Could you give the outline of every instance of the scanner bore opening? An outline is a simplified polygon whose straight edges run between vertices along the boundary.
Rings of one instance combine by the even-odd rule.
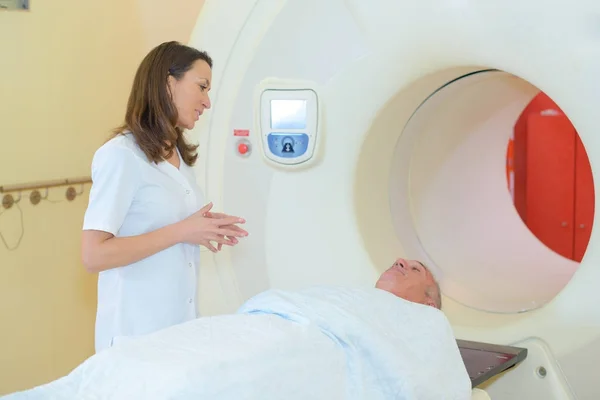
[[[428,264],[438,279],[445,297],[474,309],[500,313],[522,312],[538,308],[550,301],[565,287],[579,264],[561,256],[544,245],[524,224],[514,206],[506,181],[506,147],[516,122],[525,107],[541,90],[515,75],[493,69],[467,68],[441,71],[425,77],[404,88],[383,107],[368,131],[359,158],[355,188],[358,225],[373,265],[383,268],[391,257],[403,256],[421,260]],[[371,177],[387,175],[388,181]],[[381,210],[374,218],[372,210]]]

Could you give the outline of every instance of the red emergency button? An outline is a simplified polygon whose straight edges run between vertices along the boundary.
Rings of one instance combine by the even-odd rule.
[[[240,143],[238,146],[238,150],[241,155],[246,154],[248,151],[248,145],[244,143]]]

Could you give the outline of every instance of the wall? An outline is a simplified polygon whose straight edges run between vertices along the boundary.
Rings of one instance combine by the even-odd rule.
[[[586,250],[590,238],[594,213],[594,190],[592,173],[586,151],[577,132],[569,119],[553,100],[541,91],[523,111],[514,127],[514,140],[508,144],[514,147],[513,152],[514,204],[521,218],[536,237],[547,246],[564,257],[580,262]]]
[[[90,163],[94,152],[122,117],[132,77],[141,58],[153,46],[165,40],[187,41],[203,1],[171,0],[167,10],[159,0],[110,0],[99,2],[63,0],[59,7],[53,2],[32,2],[32,11],[0,11],[0,37],[16,39],[0,41],[0,131],[3,140],[0,149],[0,186],[4,185],[89,175]],[[24,192],[18,205],[7,210],[0,209],[0,388],[0,395],[41,384],[64,375],[93,353],[93,335],[96,299],[96,276],[84,272],[80,260],[80,231],[89,189],[78,185],[74,188],[82,192],[71,203],[64,198],[66,187],[50,189],[47,200],[35,206],[28,201],[29,192]]]

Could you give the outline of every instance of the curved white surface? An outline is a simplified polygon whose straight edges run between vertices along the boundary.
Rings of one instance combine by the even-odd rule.
[[[473,392],[472,400],[491,400],[491,399],[488,394],[483,391],[479,389],[475,389]]]
[[[505,3],[497,9],[491,2],[443,1],[268,0],[262,1],[207,0],[190,43],[214,56],[213,108],[193,132],[201,143],[200,183],[217,208],[246,218],[250,236],[239,245],[218,254],[203,252],[202,309],[206,315],[231,310],[251,295],[270,287],[293,288],[314,284],[373,285],[379,273],[397,256],[417,257],[429,263],[443,286],[445,310],[459,338],[495,343],[528,345],[532,353],[528,361],[485,388],[492,399],[537,398],[551,399],[596,398],[600,395],[593,369],[581,369],[600,356],[600,290],[600,262],[597,243],[598,230],[594,228],[587,252],[580,267],[550,252],[529,233],[510,204],[504,176],[504,157],[511,126],[524,106],[541,88],[567,113],[584,142],[595,177],[600,167],[600,138],[595,133],[598,121],[600,53],[593,27],[600,3],[579,2],[554,8],[539,0],[521,4]],[[273,168],[263,159],[256,117],[256,88],[267,78],[311,81],[323,105],[320,160],[309,168],[289,170]],[[252,152],[247,158],[237,155],[234,129],[249,129]],[[445,84],[470,73],[489,69],[499,69],[466,77],[438,91]],[[551,373],[540,379],[533,366],[543,365]]]
[[[521,220],[512,202],[507,186],[505,171],[506,147],[515,123],[522,111],[539,90],[525,81],[507,73],[495,71],[485,71],[458,78],[432,94],[416,111],[405,126],[396,144],[390,175],[390,206],[396,233],[409,257],[423,260],[434,270],[446,295],[472,308],[495,312],[519,312],[541,306],[554,298],[569,280],[579,265],[555,253],[536,238]],[[399,110],[395,99],[383,111],[379,119],[394,119]],[[375,125],[371,130],[374,136],[379,134]],[[494,278],[490,280],[490,271],[494,271]],[[382,186],[378,191],[385,192],[387,188]]]

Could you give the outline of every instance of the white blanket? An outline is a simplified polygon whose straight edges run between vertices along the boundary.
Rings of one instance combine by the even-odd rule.
[[[355,289],[320,287],[298,292],[268,291],[251,299],[234,315],[202,318],[121,344],[92,356],[66,377],[30,390],[8,396],[3,400],[44,399],[299,399],[419,399],[449,399],[471,399],[470,381],[448,322],[441,312],[430,307],[408,302],[378,289]]]

